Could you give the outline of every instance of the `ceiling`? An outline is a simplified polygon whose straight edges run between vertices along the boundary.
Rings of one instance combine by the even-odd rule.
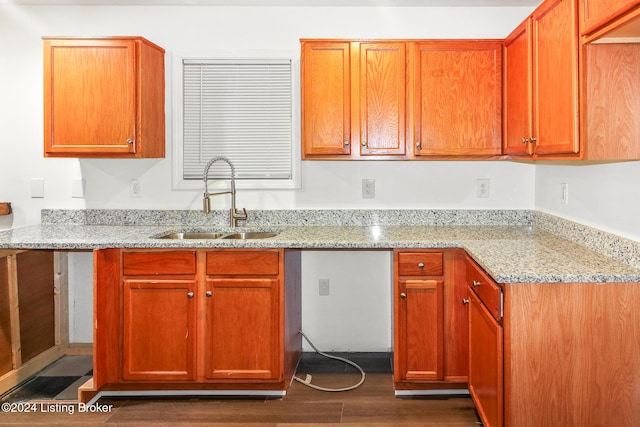
[[[229,6],[376,6],[443,7],[535,7],[543,0],[0,0],[0,4],[47,5],[129,5],[142,6],[165,5],[206,5]]]

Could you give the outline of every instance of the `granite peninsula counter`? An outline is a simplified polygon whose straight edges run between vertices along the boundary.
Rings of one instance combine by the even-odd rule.
[[[604,255],[584,246],[553,234],[532,224],[531,213],[524,211],[305,211],[270,217],[274,211],[260,211],[250,225],[235,230],[259,230],[278,231],[279,235],[267,239],[233,240],[218,239],[204,240],[192,239],[178,240],[157,238],[163,235],[178,231],[233,231],[226,226],[205,224],[199,212],[185,211],[138,211],[88,211],[78,220],[78,211],[43,211],[43,224],[8,230],[0,232],[0,248],[19,249],[88,250],[107,248],[274,248],[360,250],[380,250],[398,248],[462,248],[474,259],[499,283],[600,282],[640,282],[640,268]],[[224,212],[215,217],[213,222],[224,223]],[[86,218],[93,213],[96,218]],[[303,222],[310,225],[295,225]]]

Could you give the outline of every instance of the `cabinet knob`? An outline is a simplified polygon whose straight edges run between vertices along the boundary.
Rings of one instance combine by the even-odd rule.
[[[131,138],[130,138],[126,140],[127,144],[131,144],[130,145],[134,143],[134,140]]]
[[[400,293],[400,297],[403,299],[406,299],[407,298],[407,294],[403,292],[404,293]]]
[[[463,298],[462,301],[463,304],[465,305],[469,303],[470,301],[469,299]]]
[[[424,267],[424,263],[421,262],[417,264],[418,268],[423,269]]]
[[[343,145],[346,147],[348,147],[350,145],[350,141],[344,141]]]
[[[421,142],[419,141],[418,140],[415,144],[417,150],[420,150],[421,148]]]
[[[363,140],[362,142],[361,140],[361,143],[362,147],[366,147],[367,146],[367,142]]]
[[[477,287],[481,285],[481,282],[474,280],[472,283],[473,287]]]
[[[523,137],[521,141],[524,145],[525,144],[529,142],[529,138]]]
[[[188,298],[193,298],[194,296],[194,292],[188,292],[187,295]]]
[[[530,139],[531,144],[532,143],[535,143],[537,140],[537,138],[532,136]]]
[[[212,292],[213,291],[209,290],[207,291],[206,291],[205,295],[207,296],[205,297],[210,297],[212,296]]]

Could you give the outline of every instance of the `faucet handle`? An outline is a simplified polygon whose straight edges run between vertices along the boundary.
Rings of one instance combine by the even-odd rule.
[[[232,214],[235,219],[239,219],[246,220],[248,216],[247,217],[247,212],[245,208],[242,208],[242,212],[238,209],[235,210]]]

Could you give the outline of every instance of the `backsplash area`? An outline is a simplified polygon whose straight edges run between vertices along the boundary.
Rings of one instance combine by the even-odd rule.
[[[249,211],[248,219],[241,225],[252,226],[287,225],[298,226],[356,226],[385,225],[390,226],[415,225],[431,225],[435,226],[458,225],[480,226],[489,225],[529,226],[543,230],[640,269],[640,243],[629,239],[543,212],[527,210],[377,210],[259,210]],[[228,223],[228,211],[218,210],[205,214],[198,210],[156,210],[44,209],[41,213],[41,224],[96,225],[159,225],[222,226]]]

